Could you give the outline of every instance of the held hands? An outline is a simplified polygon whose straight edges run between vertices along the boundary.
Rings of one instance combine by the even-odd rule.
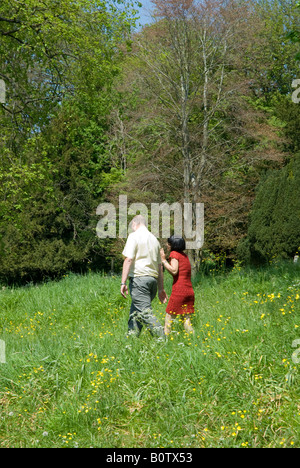
[[[158,295],[160,302],[164,304],[168,302],[168,297],[164,289],[163,289],[158,292]],[[166,256],[163,248],[160,249],[160,254],[162,263],[166,261]]]
[[[167,303],[168,299],[168,297],[165,291],[166,290],[161,290],[163,291],[159,291],[158,295],[161,302],[162,303]],[[122,296],[126,299],[127,299],[128,295],[129,294],[127,285],[121,285],[121,287],[120,291]]]
[[[165,291],[166,290],[162,290],[158,292],[158,295],[160,302],[164,304],[168,302],[168,297]]]

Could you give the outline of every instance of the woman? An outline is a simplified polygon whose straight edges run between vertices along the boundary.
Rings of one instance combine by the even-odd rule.
[[[166,259],[166,256],[163,249],[161,249],[161,259],[165,268],[173,277],[172,293],[166,310],[165,327],[165,333],[166,335],[170,334],[173,320],[179,315],[183,316],[185,330],[189,333],[194,333],[190,317],[194,312],[194,306],[195,296],[191,281],[191,267],[190,262],[187,256],[184,252],[186,246],[183,238],[179,236],[172,236],[168,239],[169,263]]]

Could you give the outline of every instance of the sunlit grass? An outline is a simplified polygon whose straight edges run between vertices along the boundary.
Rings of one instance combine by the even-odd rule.
[[[299,365],[292,360],[292,342],[299,337],[300,315],[300,267],[292,264],[279,264],[260,270],[247,270],[237,267],[232,272],[199,277],[194,282],[196,297],[195,335],[186,334],[179,318],[166,342],[154,339],[145,330],[139,339],[126,336],[129,305],[119,294],[120,279],[93,274],[86,276],[69,275],[59,282],[17,289],[3,289],[0,293],[0,338],[6,342],[6,364],[0,364],[0,446],[7,447],[240,447],[298,447],[300,442]],[[156,298],[153,304],[156,315],[163,323],[165,308]],[[171,293],[171,278],[166,275],[166,290]]]

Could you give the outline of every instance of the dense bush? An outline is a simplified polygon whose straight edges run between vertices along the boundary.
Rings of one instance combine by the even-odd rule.
[[[0,209],[3,215],[0,221],[0,282],[17,283],[42,280],[48,277],[58,277],[70,270],[83,272],[92,267],[106,269],[106,252],[110,244],[101,242],[96,235],[97,216],[96,209],[103,197],[103,192],[110,174],[103,148],[103,123],[97,121],[97,116],[80,114],[74,103],[63,108],[43,135],[35,139],[23,154],[24,161],[28,161],[26,166],[15,163],[2,174]]]
[[[288,164],[282,169],[278,171],[272,171],[263,179],[258,187],[257,194],[250,217],[250,221],[249,225],[247,238],[242,241],[239,246],[239,256],[246,260],[257,262],[265,261],[269,261],[275,258],[288,258],[294,256],[300,245],[300,155],[298,154],[292,158]]]

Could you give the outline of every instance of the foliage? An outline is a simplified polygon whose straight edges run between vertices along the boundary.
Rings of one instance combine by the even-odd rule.
[[[115,177],[110,171],[111,167],[106,151],[107,117],[116,94],[111,88],[112,81],[118,73],[123,54],[129,43],[129,32],[133,22],[129,4],[122,4],[124,8],[119,10],[117,4],[99,1],[91,3],[85,0],[56,2],[31,0],[30,2],[2,2],[0,9],[0,54],[7,50],[7,60],[1,64],[0,71],[7,85],[7,100],[0,110],[1,124],[4,130],[0,142],[0,199],[1,279],[10,282],[22,282],[60,275],[69,270],[86,271],[87,265],[102,268],[106,267],[106,251],[111,246],[102,244],[96,238],[96,209],[103,197],[104,190]]]
[[[250,218],[248,233],[247,243],[248,253],[243,252],[244,257],[247,256],[254,260],[271,260],[275,258],[292,258],[298,250],[300,245],[300,155],[298,154],[289,161],[288,165],[279,171],[273,171],[266,176],[259,185]],[[245,247],[245,243],[241,248],[241,253]]]
[[[125,98],[125,106],[114,111],[113,141],[117,143],[113,148],[114,160],[126,161],[123,179],[112,187],[110,193],[112,197],[124,190],[132,199],[144,202],[181,201],[185,198],[205,202],[206,248],[216,252],[224,251],[229,258],[235,257],[237,244],[247,231],[249,214],[255,195],[255,188],[264,172],[271,168],[281,168],[284,162],[288,136],[283,130],[287,120],[279,115],[281,99],[289,101],[291,89],[291,78],[298,70],[294,58],[295,47],[285,39],[287,24],[293,21],[291,9],[276,2],[257,2],[255,8],[242,4],[235,8],[234,2],[223,12],[219,2],[207,2],[205,11],[201,10],[201,2],[157,2],[155,2],[157,21],[137,35],[133,44],[133,50],[125,62],[118,84]],[[213,28],[215,16],[219,19],[218,36]],[[209,65],[205,74],[205,56]],[[221,13],[215,13],[220,6]],[[184,181],[185,175],[189,186]]]
[[[300,38],[299,21],[299,17],[300,3],[298,2],[294,7],[298,9],[298,21],[295,29],[291,29],[288,34],[287,37],[294,43],[300,44]],[[300,60],[300,52],[298,52],[295,58],[298,60]]]
[[[40,129],[48,122],[53,110],[68,92],[73,94],[80,86],[86,88],[87,82],[93,91],[96,91],[95,79],[103,85],[108,84],[108,79],[116,70],[116,64],[112,61],[120,52],[120,43],[127,39],[131,24],[128,7],[125,3],[123,12],[112,2],[97,0],[91,4],[89,0],[63,1],[46,0],[41,4],[39,0],[13,1],[3,0],[0,7],[0,55],[7,59],[1,63],[0,73],[7,86],[7,105],[5,109],[11,117],[11,125],[18,126],[18,132],[26,136],[33,128]]]
[[[75,102],[65,104],[42,137],[32,139],[27,146],[27,151],[23,153],[27,161],[32,161],[31,165],[19,168],[16,164],[9,170],[2,174],[2,203],[3,221],[0,227],[2,254],[0,258],[1,271],[0,278],[9,282],[35,280],[60,275],[69,270],[86,270],[88,266],[106,267],[105,254],[107,248],[96,238],[96,207],[102,199],[107,182],[105,175],[110,176],[110,170],[103,147],[105,143],[103,116],[91,113],[85,114]]]
[[[235,258],[238,243],[247,233],[248,219],[258,182],[267,170],[281,168],[299,149],[298,126],[298,106],[291,104],[292,80],[297,77],[298,65],[294,58],[299,46],[287,39],[287,31],[297,30],[299,11],[290,0],[258,0],[254,2],[229,2],[215,1],[154,1],[156,22],[132,34],[139,2],[130,1],[46,0],[2,0],[0,8],[0,77],[6,84],[6,102],[0,105],[0,249],[0,278],[9,282],[23,282],[61,275],[69,270],[85,271],[89,268],[107,268],[113,260],[120,264],[121,241],[99,241],[95,234],[97,205],[103,201],[118,202],[119,193],[127,193],[129,202],[205,202],[205,248],[218,256],[220,252],[231,259]],[[200,264],[196,251],[194,266]]]

